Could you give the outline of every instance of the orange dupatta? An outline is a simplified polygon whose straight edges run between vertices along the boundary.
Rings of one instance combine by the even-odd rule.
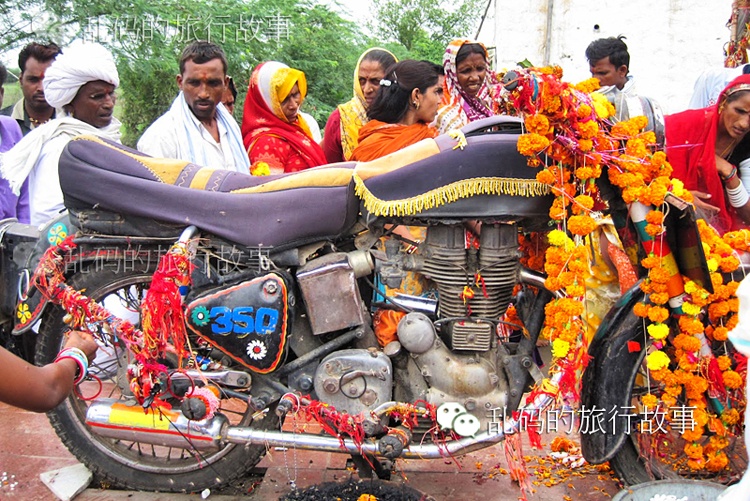
[[[434,128],[420,122],[411,125],[391,124],[376,120],[371,120],[359,130],[359,143],[352,155],[352,160],[359,161],[370,161],[384,156],[416,143],[424,139],[437,137],[438,131]]]

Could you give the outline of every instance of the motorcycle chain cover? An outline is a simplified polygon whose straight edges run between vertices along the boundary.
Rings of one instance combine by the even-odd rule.
[[[275,370],[280,362],[286,349],[288,308],[286,284],[281,276],[272,273],[223,289],[213,292],[196,299],[189,304],[186,314],[187,326],[199,336],[237,362],[256,372],[265,374]]]

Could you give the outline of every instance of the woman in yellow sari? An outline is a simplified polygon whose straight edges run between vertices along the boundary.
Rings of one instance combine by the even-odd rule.
[[[386,69],[398,61],[391,52],[381,48],[371,48],[364,52],[360,57],[355,67],[353,83],[354,97],[349,101],[338,106],[329,117],[326,124],[322,147],[328,163],[340,162],[352,159],[351,155],[358,142],[359,129],[368,122],[367,109],[374,99],[380,85],[380,81],[384,78]]]

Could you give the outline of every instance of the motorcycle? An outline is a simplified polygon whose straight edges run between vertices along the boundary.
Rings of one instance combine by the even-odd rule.
[[[61,440],[102,482],[131,489],[193,492],[224,485],[244,475],[260,461],[269,446],[350,454],[362,474],[387,478],[396,459],[440,459],[492,446],[518,434],[526,417],[541,414],[556,398],[540,392],[522,404],[524,394],[534,387],[561,384],[559,372],[546,381],[533,356],[550,300],[563,294],[545,289],[545,275],[520,265],[519,233],[547,231],[552,196],[517,150],[522,120],[503,116],[477,121],[462,129],[463,149],[448,135],[419,143],[382,159],[362,164],[335,164],[293,174],[259,177],[209,169],[176,160],[156,159],[99,138],[83,136],[71,141],[60,158],[60,180],[68,212],[42,229],[38,240],[29,228],[14,222],[1,222],[3,280],[22,277],[15,287],[4,286],[3,313],[13,319],[13,335],[22,334],[38,323],[37,364],[52,363],[70,326],[94,332],[102,347],[86,378],[66,401],[48,415]],[[633,350],[631,341],[645,338],[645,324],[632,310],[645,296],[636,285],[612,306],[591,344],[581,397],[583,407],[633,406],[642,391],[646,343]],[[673,468],[654,469],[639,451],[639,432],[617,427],[581,435],[583,450],[590,462],[610,461],[618,474],[630,483],[685,473]],[[666,227],[683,241],[697,238],[692,207],[674,202]],[[423,296],[384,293],[385,286],[396,290],[410,274],[429,279],[436,293]],[[298,411],[320,423],[330,436],[280,428],[285,416]],[[397,225],[422,228],[423,241],[395,236]],[[466,222],[482,222],[477,244],[467,240]],[[512,303],[523,326],[503,320]],[[692,260],[703,256],[701,247],[693,248]]]

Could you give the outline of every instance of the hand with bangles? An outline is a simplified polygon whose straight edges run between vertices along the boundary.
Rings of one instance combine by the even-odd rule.
[[[94,359],[98,346],[91,334],[79,331],[70,331],[65,346],[53,363],[40,367],[32,365],[3,348],[0,349],[0,401],[32,412],[46,412],[54,408],[64,400],[78,383],[86,377],[89,363]]]

